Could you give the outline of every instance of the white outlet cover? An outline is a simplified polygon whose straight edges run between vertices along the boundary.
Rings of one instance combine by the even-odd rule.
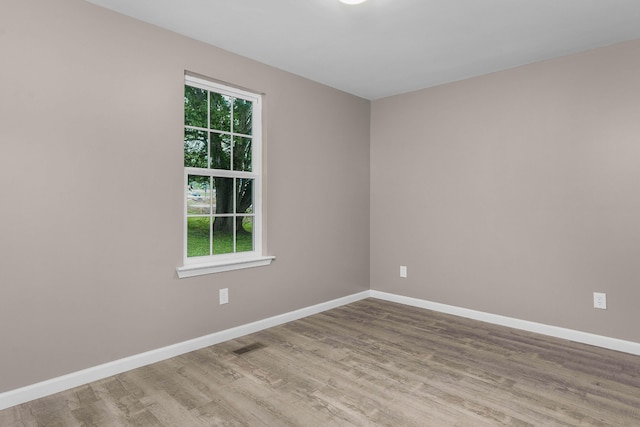
[[[594,304],[594,308],[604,309],[608,308],[607,307],[606,293],[602,293],[594,292],[593,294]]]
[[[405,266],[400,266],[400,277],[405,278],[407,277],[407,267]]]
[[[229,303],[228,288],[224,288],[219,290],[219,303],[220,305]]]

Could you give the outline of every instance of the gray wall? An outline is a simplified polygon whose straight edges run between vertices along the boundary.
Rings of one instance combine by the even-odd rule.
[[[640,340],[640,195],[640,40],[372,102],[371,125],[371,289],[639,342]],[[605,311],[592,309],[592,291],[607,292],[609,309]],[[408,279],[399,279],[399,265],[408,265]]]
[[[369,289],[369,102],[77,0],[3,0],[0,9],[0,237],[0,392],[354,293]],[[272,266],[179,280],[174,268],[182,263],[182,120],[183,74],[187,70],[265,93],[267,178],[265,190],[269,254],[278,256]],[[218,289],[229,287],[230,305],[218,306]]]

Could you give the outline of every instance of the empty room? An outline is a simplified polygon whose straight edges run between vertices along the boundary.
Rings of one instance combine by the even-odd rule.
[[[640,2],[633,0],[296,0],[0,0],[0,263],[0,426],[557,426],[640,426],[640,218]]]

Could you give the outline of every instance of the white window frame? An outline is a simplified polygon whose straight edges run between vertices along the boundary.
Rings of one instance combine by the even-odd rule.
[[[262,95],[239,89],[201,78],[185,74],[184,84],[235,98],[247,100],[253,102],[252,119],[252,172],[184,167],[183,186],[184,190],[183,201],[183,266],[176,269],[179,278],[189,277],[259,266],[268,265],[276,257],[264,255],[262,239],[263,234],[262,193]],[[218,177],[240,178],[253,179],[253,251],[240,252],[194,257],[187,257],[187,216],[188,175],[206,175]]]

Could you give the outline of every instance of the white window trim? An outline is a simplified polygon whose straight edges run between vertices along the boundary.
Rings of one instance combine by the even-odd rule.
[[[216,176],[240,176],[254,179],[254,222],[253,226],[254,240],[254,251],[229,254],[187,258],[187,190],[185,184],[183,199],[183,266],[175,268],[179,278],[184,278],[268,265],[276,258],[272,256],[267,256],[263,254],[262,236],[263,232],[262,191],[262,95],[238,89],[186,74],[184,83],[199,88],[212,91],[236,98],[248,99],[254,102],[253,121],[260,124],[254,128],[252,136],[254,142],[252,146],[253,150],[252,156],[253,162],[251,172],[240,172],[216,171]],[[186,184],[188,175],[196,171],[192,168],[184,167],[184,181]]]
[[[237,258],[233,260],[224,261],[216,263],[210,262],[199,264],[191,264],[176,268],[177,273],[179,278],[184,278],[235,270],[269,265],[275,258],[275,256],[259,256],[257,257],[248,257],[245,259],[241,259]]]

